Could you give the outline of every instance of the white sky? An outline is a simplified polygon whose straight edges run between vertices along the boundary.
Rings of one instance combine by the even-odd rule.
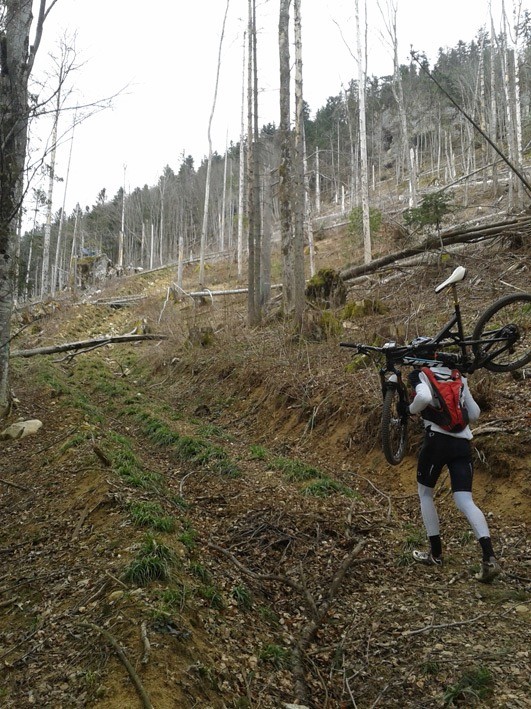
[[[156,183],[166,164],[177,172],[183,152],[193,156],[197,167],[208,152],[208,123],[213,101],[219,42],[227,0],[59,0],[48,18],[36,68],[37,75],[45,69],[50,52],[57,53],[59,38],[76,33],[75,47],[83,66],[71,77],[75,85],[75,104],[109,96],[127,87],[113,102],[113,107],[90,118],[76,128],[65,208],[69,214],[78,201],[82,207],[94,204],[98,193],[105,186],[108,197],[113,197],[125,180],[126,191]],[[357,75],[354,0],[302,0],[303,76],[304,97],[313,113]],[[453,47],[460,40],[471,42],[481,26],[488,24],[489,0],[395,0],[398,4],[399,60],[408,64],[410,47],[427,54],[432,63],[439,47]],[[243,35],[246,23],[247,0],[230,0],[223,47],[217,102],[212,125],[213,149],[223,154],[227,141],[238,142],[240,129]],[[259,89],[259,126],[272,121],[278,125],[278,0],[257,0]],[[392,58],[381,36],[383,25],[376,0],[369,0],[369,75],[383,76],[392,72]],[[67,143],[58,150],[56,175],[65,178],[70,147]],[[54,193],[54,211],[62,206],[65,183],[57,183]],[[495,27],[499,29],[501,0],[492,0]],[[61,118],[60,133],[71,124],[71,113]],[[530,9],[531,0],[523,0],[523,7]],[[513,0],[505,0],[509,10]],[[380,0],[384,8],[388,0]]]

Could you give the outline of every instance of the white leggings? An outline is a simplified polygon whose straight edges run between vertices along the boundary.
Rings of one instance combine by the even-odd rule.
[[[472,529],[477,540],[483,537],[490,537],[488,526],[484,514],[476,505],[473,500],[471,492],[462,491],[458,491],[453,493],[454,502],[459,510],[464,514],[472,528]],[[440,534],[439,520],[437,512],[433,501],[434,489],[419,483],[418,488],[422,517],[428,536],[435,536]]]

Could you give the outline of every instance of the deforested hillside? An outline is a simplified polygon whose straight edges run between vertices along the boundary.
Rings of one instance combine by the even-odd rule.
[[[9,421],[37,419],[44,425],[32,436],[0,441],[0,502],[2,519],[0,621],[1,707],[157,707],[328,707],[526,707],[529,693],[530,544],[530,481],[529,370],[499,375],[480,370],[471,376],[471,387],[483,411],[475,436],[475,498],[487,515],[504,574],[488,586],[473,579],[480,557],[475,540],[452,502],[448,478],[443,475],[435,493],[442,522],[446,564],[442,569],[413,566],[410,550],[425,544],[416,491],[415,454],[422,432],[415,424],[407,457],[399,467],[387,466],[379,445],[380,395],[376,363],[352,364],[352,356],[338,347],[340,339],[371,342],[433,334],[446,320],[452,304],[433,290],[459,263],[469,270],[459,290],[466,328],[499,295],[529,289],[529,246],[502,236],[430,259],[398,261],[345,284],[347,303],[327,308],[309,306],[302,338],[279,317],[279,302],[274,300],[261,327],[247,328],[245,294],[175,299],[169,296],[174,273],[164,269],[112,281],[109,286],[26,308],[17,314],[17,351],[133,333],[165,337],[29,357],[12,356],[12,384],[17,403]],[[318,241],[319,266],[341,270],[347,261],[340,228]],[[222,261],[208,267],[212,290],[237,290]],[[184,275],[187,292],[194,290],[198,272],[190,264]]]

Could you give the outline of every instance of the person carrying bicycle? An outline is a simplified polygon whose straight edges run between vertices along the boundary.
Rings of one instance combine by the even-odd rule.
[[[473,461],[471,446],[472,433],[466,419],[462,430],[450,431],[434,422],[432,412],[438,407],[433,384],[429,382],[434,377],[416,368],[407,376],[414,392],[414,397],[409,407],[410,414],[420,414],[424,421],[425,435],[418,459],[417,480],[422,519],[429,539],[430,551],[413,550],[413,559],[421,564],[442,566],[443,561],[439,519],[434,502],[434,489],[444,466],[448,466],[454,502],[467,519],[482,550],[482,561],[480,570],[475,576],[478,581],[489,583],[500,573],[501,569],[495,557],[489,530],[484,514],[474,502],[472,497]],[[466,378],[461,376],[461,401],[468,415],[468,421],[473,423],[479,418],[480,410],[470,391]],[[454,375],[450,368],[441,364],[431,369],[442,382]]]

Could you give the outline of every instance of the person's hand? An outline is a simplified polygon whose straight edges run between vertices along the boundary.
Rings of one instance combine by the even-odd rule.
[[[420,370],[416,369],[413,369],[408,375],[408,380],[413,389],[414,391],[416,387],[420,382]]]
[[[408,403],[404,400],[400,399],[397,404],[397,412],[398,414],[401,418],[409,415],[409,407]]]

